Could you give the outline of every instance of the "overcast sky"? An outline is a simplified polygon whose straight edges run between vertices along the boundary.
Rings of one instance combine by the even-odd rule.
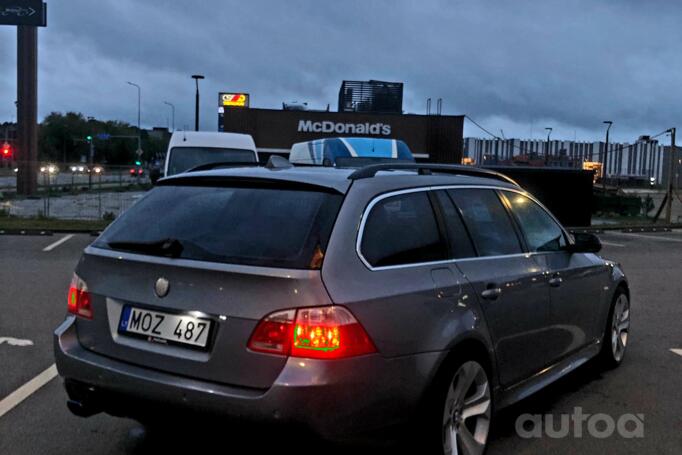
[[[48,0],[48,27],[39,31],[39,117],[54,111],[77,111],[92,117],[136,122],[136,90],[125,82],[132,81],[142,85],[142,124],[147,127],[168,125],[170,110],[163,100],[176,104],[176,127],[193,126],[194,98],[193,73],[203,73],[201,129],[217,130],[218,91],[248,91],[253,107],[279,108],[282,101],[307,101],[312,108],[336,107],[339,85],[343,79],[360,80],[374,79],[405,82],[404,111],[424,114],[427,98],[443,98],[444,114],[467,114],[498,135],[502,128],[506,137],[544,137],[544,127],[553,126],[555,139],[601,140],[604,120],[613,120],[612,136],[617,140],[630,141],[642,134],[654,134],[672,126],[682,127],[682,2],[661,0],[513,0],[424,0],[416,1],[384,0],[240,0],[162,1],[124,0]],[[0,25],[0,121],[15,120],[16,74],[16,29]],[[467,121],[465,136],[487,136]]]

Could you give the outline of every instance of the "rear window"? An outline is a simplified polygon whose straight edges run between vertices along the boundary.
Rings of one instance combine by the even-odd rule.
[[[173,147],[170,151],[168,168],[167,173],[168,176],[178,174],[200,165],[212,163],[222,163],[243,162],[256,163],[256,154],[251,150],[240,149],[222,148],[190,147]]]
[[[182,245],[182,251],[177,257],[188,259],[250,265],[292,268],[316,268],[314,257],[325,251],[334,221],[342,200],[341,194],[292,189],[240,187],[162,186],[156,188],[128,210],[107,229],[93,245],[100,248],[137,252],[135,246],[119,246],[128,243],[153,243],[169,239],[176,240]]]

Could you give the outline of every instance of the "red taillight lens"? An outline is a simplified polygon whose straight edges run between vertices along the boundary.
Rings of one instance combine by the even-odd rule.
[[[362,326],[347,309],[337,306],[327,306],[323,307],[308,308],[278,312],[268,316],[259,323],[250,340],[248,346],[251,350],[295,357],[300,357],[322,359],[336,359],[357,356],[376,352],[376,348]]]
[[[261,320],[251,336],[248,345],[249,349],[260,352],[285,355],[289,355],[290,346],[290,342],[293,332],[293,324],[295,316],[295,310],[289,310],[270,314]]]
[[[91,298],[86,284],[78,275],[74,274],[71,283],[68,295],[68,300],[67,304],[68,312],[82,317],[88,319],[93,319],[93,313],[91,303]]]
[[[375,347],[362,326],[347,309],[337,306],[326,306],[328,307],[309,308],[301,309],[297,311],[291,355],[297,357],[317,358],[326,359],[351,357],[377,352]]]

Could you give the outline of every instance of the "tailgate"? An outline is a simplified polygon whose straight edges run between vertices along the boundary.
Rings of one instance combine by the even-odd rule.
[[[289,269],[226,264],[134,254],[89,247],[79,263],[76,272],[86,283],[92,299],[93,320],[78,318],[77,330],[80,343],[87,349],[117,359],[142,366],[193,378],[230,385],[266,389],[273,383],[286,362],[286,357],[252,352],[247,349],[248,339],[260,319],[271,312],[281,309],[328,304],[329,300],[318,270]],[[165,343],[119,333],[118,329],[123,309],[128,306],[169,314],[192,315],[211,321],[212,329],[205,348]],[[160,277],[169,281],[169,291],[165,297],[158,297],[155,291],[155,284]]]

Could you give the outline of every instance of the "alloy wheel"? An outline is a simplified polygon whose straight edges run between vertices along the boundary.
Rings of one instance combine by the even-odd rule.
[[[486,371],[477,361],[467,361],[458,368],[449,386],[444,407],[442,432],[443,440],[443,453],[448,454],[463,454],[470,455],[483,453],[486,446],[490,424],[492,407],[489,381]]]
[[[611,335],[611,343],[613,357],[618,363],[622,360],[627,345],[629,328],[630,326],[630,306],[628,298],[625,294],[621,294],[617,299],[614,306]]]

